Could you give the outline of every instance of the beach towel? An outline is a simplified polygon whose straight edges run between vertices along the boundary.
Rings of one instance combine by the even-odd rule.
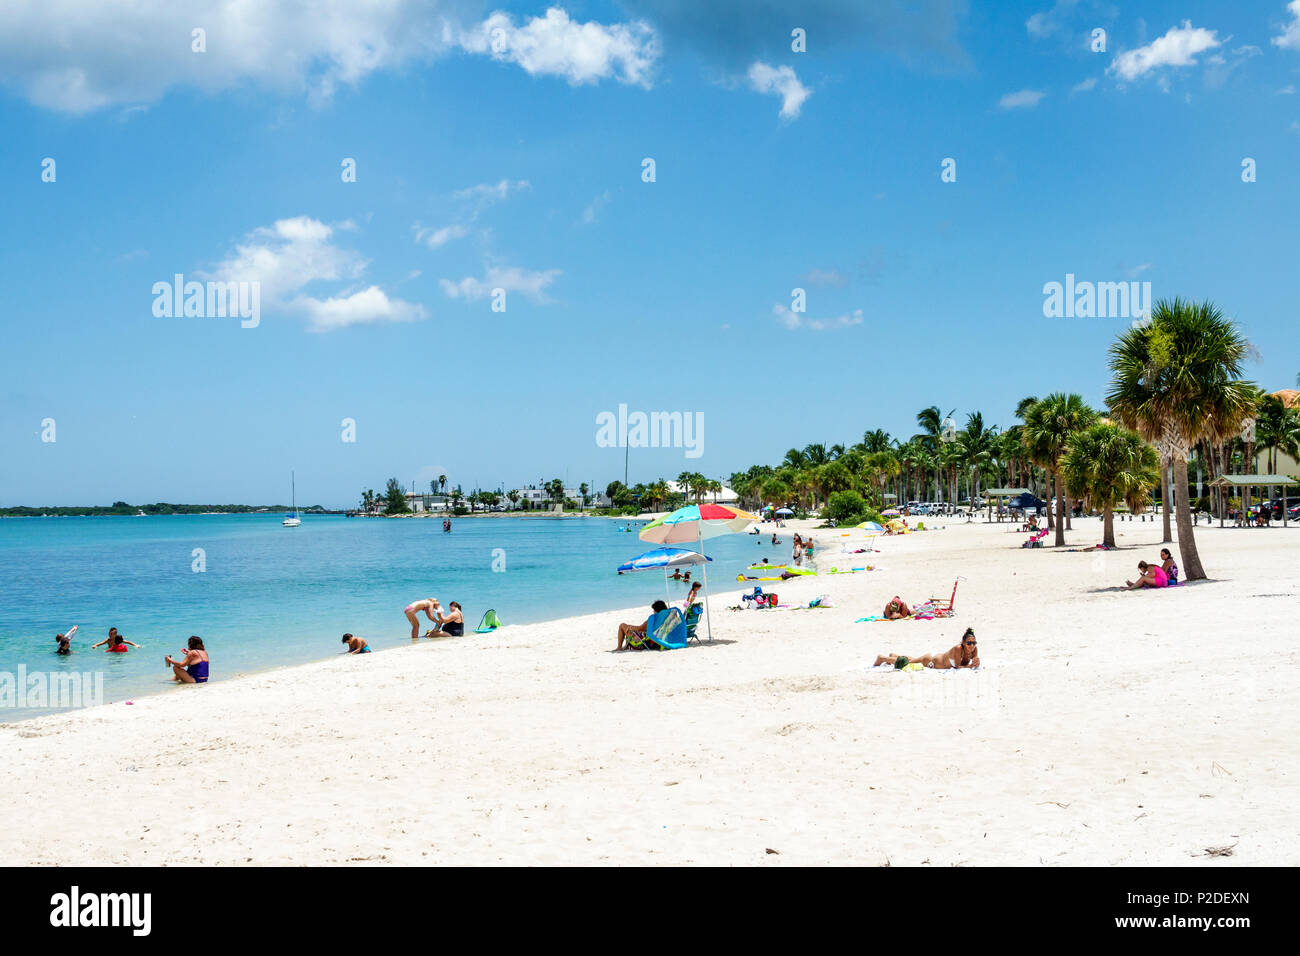
[[[647,626],[646,641],[665,649],[681,649],[687,646],[687,625],[680,609],[674,607],[652,615]]]

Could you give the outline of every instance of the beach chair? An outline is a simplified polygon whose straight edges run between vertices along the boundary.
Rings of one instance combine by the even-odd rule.
[[[1044,528],[1039,531],[1030,537],[1027,541],[1022,544],[1022,548],[1041,548],[1043,539],[1049,534],[1048,529]]]
[[[698,624],[702,614],[703,608],[702,604],[692,604],[685,616],[685,620],[687,635],[687,642],[693,640],[697,643],[701,643],[696,633]]]
[[[641,643],[645,647],[665,650],[680,649],[687,646],[687,630],[686,621],[680,609],[673,607],[652,615],[648,621],[647,632]]]
[[[933,597],[928,599],[926,603],[933,612],[933,616],[937,618],[950,617],[955,615],[955,596],[959,579],[954,581],[954,584],[951,595],[947,600],[941,597]]]

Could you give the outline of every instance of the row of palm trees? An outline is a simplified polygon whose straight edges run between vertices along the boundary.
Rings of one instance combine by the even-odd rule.
[[[771,502],[815,509],[836,491],[856,490],[879,508],[891,492],[899,502],[920,498],[951,502],[977,498],[990,481],[1056,497],[1056,513],[1047,517],[1058,547],[1064,545],[1072,498],[1102,511],[1104,543],[1114,546],[1113,513],[1122,506],[1136,512],[1150,505],[1153,488],[1160,486],[1162,502],[1175,502],[1181,563],[1187,581],[1206,577],[1195,543],[1188,483],[1188,460],[1195,453],[1205,477],[1229,472],[1239,449],[1242,467],[1253,469],[1256,449],[1266,451],[1272,472],[1279,453],[1296,456],[1300,449],[1300,413],[1241,377],[1244,364],[1254,349],[1215,305],[1175,299],[1154,303],[1149,323],[1124,331],[1109,350],[1110,381],[1104,410],[1091,409],[1079,394],[1058,392],[1023,399],[1014,411],[1018,422],[1005,430],[987,425],[980,411],[969,413],[962,429],[937,404],[921,410],[916,417],[918,432],[904,441],[876,428],[852,446],[815,444],[790,449],[777,466],[757,465],[730,477],[743,505],[754,509]],[[1164,509],[1164,541],[1172,541],[1169,507]]]

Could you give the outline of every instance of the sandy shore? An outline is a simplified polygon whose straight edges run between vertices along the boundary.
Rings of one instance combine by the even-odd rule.
[[[1157,557],[1159,524],[1119,523],[1121,551],[1103,554],[1024,550],[1011,526],[948,523],[947,530],[878,540],[882,555],[836,555],[863,535],[820,530],[822,567],[876,563],[884,570],[764,584],[791,602],[829,594],[835,609],[732,612],[737,583],[712,599],[713,644],[671,653],[612,653],[617,622],[645,618],[645,609],[592,615],[276,671],[0,728],[11,796],[23,813],[0,834],[0,864],[579,864],[583,863],[961,865],[1285,865],[1300,862],[1300,749],[1290,737],[1297,709],[1295,618],[1300,531],[1201,528],[1197,535],[1212,581],[1158,592],[1117,593],[1139,558]],[[932,653],[953,645],[966,625],[976,627],[984,666],[979,672],[870,671],[876,653]],[[910,601],[947,593],[960,574],[955,620],[855,623],[898,593]],[[1082,519],[1069,539],[1083,546],[1100,540],[1099,520]],[[758,556],[788,558],[791,522],[780,549],[756,545]]]

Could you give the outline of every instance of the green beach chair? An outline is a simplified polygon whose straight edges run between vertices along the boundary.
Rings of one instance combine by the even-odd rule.
[[[701,643],[697,635],[697,627],[702,615],[703,607],[701,604],[692,604],[685,617],[687,633],[687,642],[693,640],[697,643]]]

